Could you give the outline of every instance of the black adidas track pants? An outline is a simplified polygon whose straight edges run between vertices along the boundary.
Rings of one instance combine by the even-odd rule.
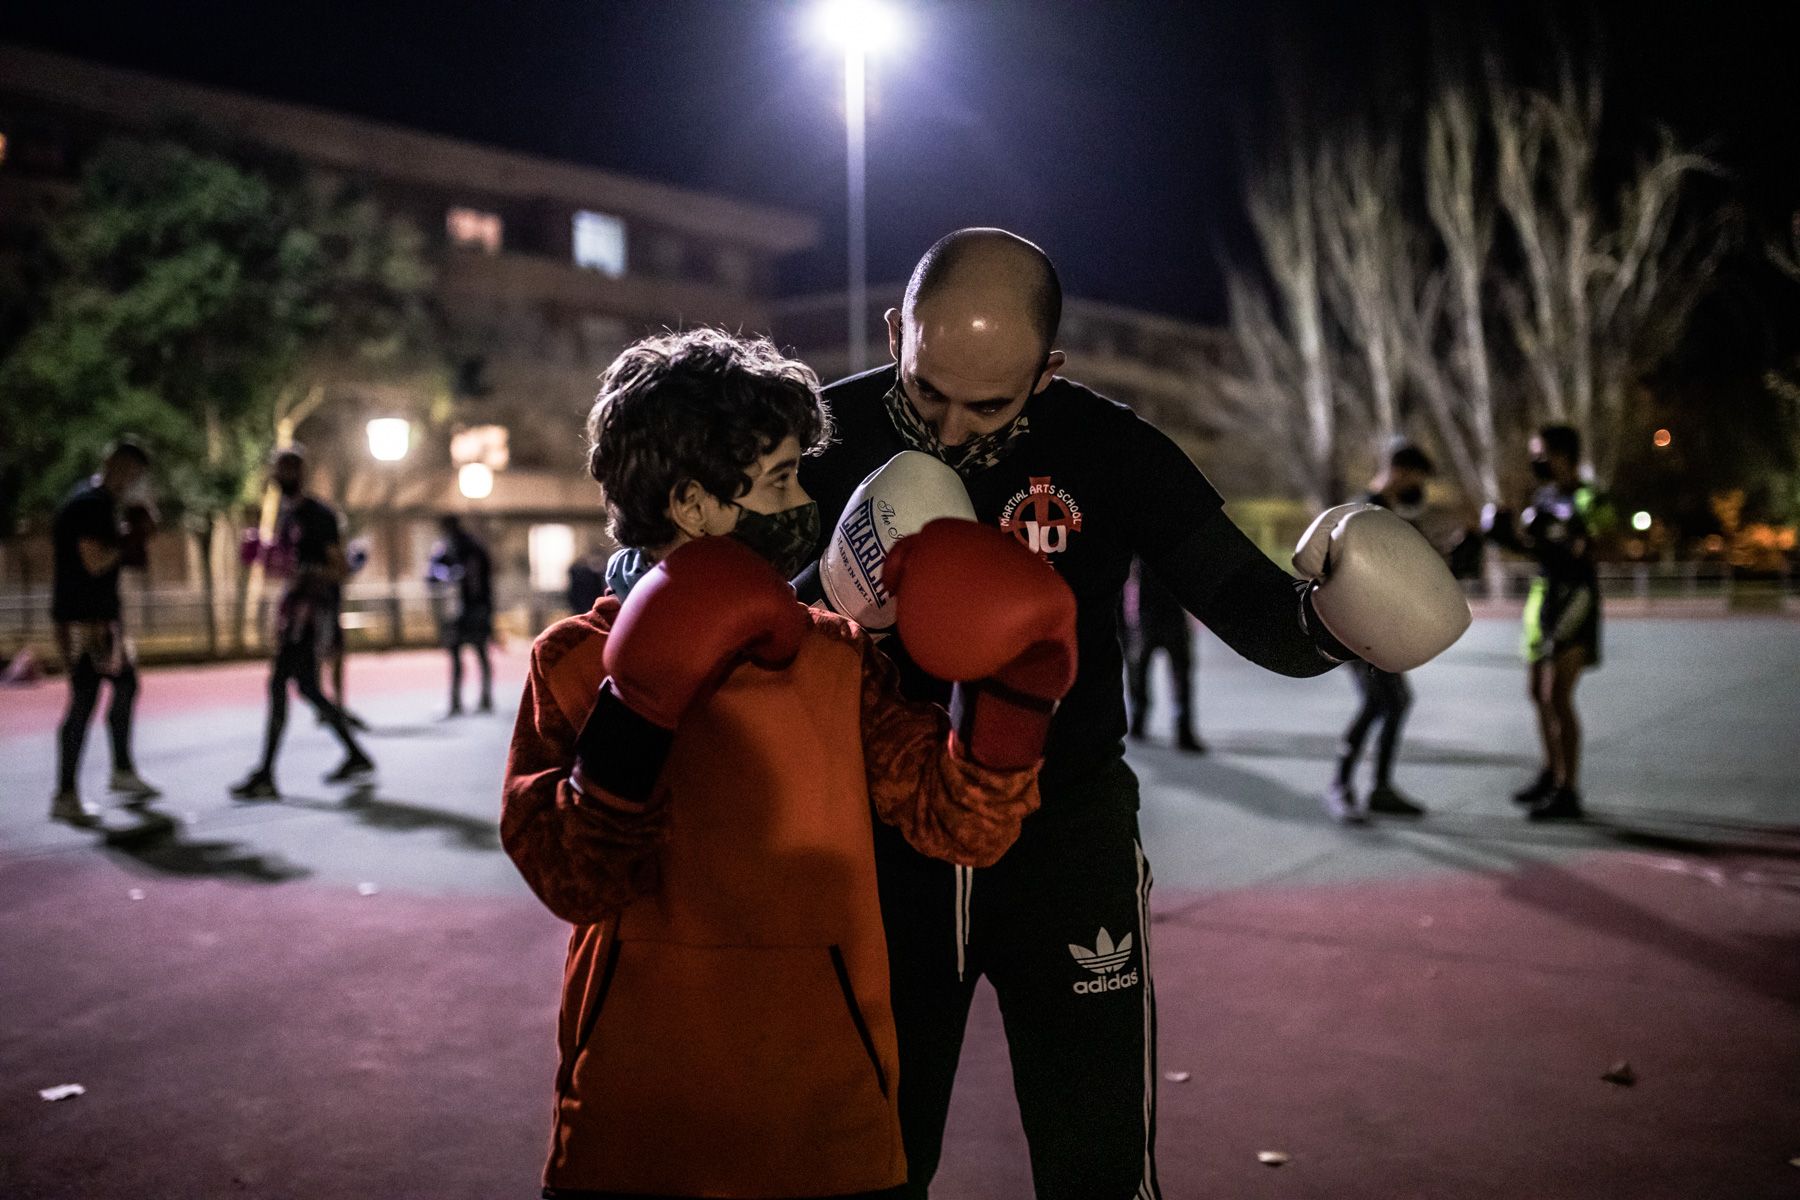
[[[928,858],[911,849],[895,830],[878,823],[876,841],[900,1053],[899,1102],[909,1168],[908,1196],[924,1197],[937,1166],[968,1012],[977,978],[986,975],[998,995],[1038,1200],[1159,1200],[1153,1161],[1155,1086],[1155,1006],[1148,962],[1150,872],[1139,841],[1135,811],[1098,807],[1086,812],[1040,812],[1027,820],[1019,842],[992,868],[969,870]]]

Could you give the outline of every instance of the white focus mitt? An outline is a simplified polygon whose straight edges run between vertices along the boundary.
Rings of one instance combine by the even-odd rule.
[[[892,597],[881,581],[887,555],[897,541],[939,518],[976,519],[973,507],[962,479],[947,465],[922,451],[902,451],[863,480],[847,503],[820,564],[820,579],[825,601],[834,612],[851,619],[873,634],[888,631],[897,619]]]

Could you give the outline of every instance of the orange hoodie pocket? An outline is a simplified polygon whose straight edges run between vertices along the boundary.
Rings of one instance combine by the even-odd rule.
[[[613,1190],[728,1195],[783,1194],[871,1189],[889,1185],[898,1150],[898,1130],[876,1054],[836,947],[702,946],[624,941],[598,1016],[574,1067],[572,1094],[565,1098],[563,1145],[595,1185]]]

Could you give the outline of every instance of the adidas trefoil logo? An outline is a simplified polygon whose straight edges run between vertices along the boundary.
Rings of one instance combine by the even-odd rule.
[[[1077,994],[1088,994],[1119,990],[1138,985],[1138,970],[1122,971],[1133,953],[1134,937],[1129,932],[1115,945],[1108,931],[1103,928],[1099,930],[1093,950],[1070,942],[1068,948],[1075,961],[1099,978],[1078,981],[1072,987]]]

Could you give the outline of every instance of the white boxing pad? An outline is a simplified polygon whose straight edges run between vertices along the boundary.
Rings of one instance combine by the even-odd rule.
[[[975,520],[973,507],[961,478],[947,465],[922,451],[902,451],[867,477],[853,493],[833,533],[821,563],[820,574],[825,600],[831,609],[873,633],[889,630],[897,619],[892,597],[880,580],[888,552],[899,539],[917,531],[932,520],[946,517]]]
[[[1315,613],[1337,639],[1367,662],[1385,671],[1403,672],[1422,665],[1456,643],[1473,619],[1466,599],[1442,557],[1416,529],[1392,513],[1374,506],[1356,505],[1327,511],[1303,537],[1295,555],[1296,568],[1319,579],[1312,598]]]

